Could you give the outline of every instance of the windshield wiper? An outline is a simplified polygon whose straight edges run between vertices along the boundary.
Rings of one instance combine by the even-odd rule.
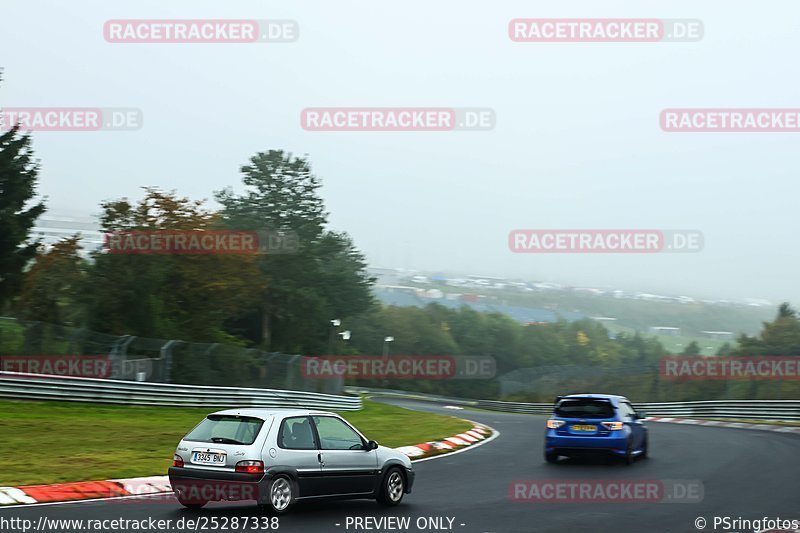
[[[215,443],[219,443],[232,444],[243,445],[244,443],[236,440],[224,437],[213,437],[212,436],[211,441]]]

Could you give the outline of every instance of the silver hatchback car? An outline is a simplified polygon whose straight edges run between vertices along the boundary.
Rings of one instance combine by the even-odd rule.
[[[179,502],[189,508],[200,508],[210,501],[255,500],[262,511],[272,514],[283,514],[293,502],[321,499],[374,499],[386,505],[398,505],[406,493],[410,493],[414,480],[412,464],[406,455],[367,439],[349,423],[334,413],[300,410],[264,409],[230,409],[210,414],[179,442],[168,473],[173,491]]]

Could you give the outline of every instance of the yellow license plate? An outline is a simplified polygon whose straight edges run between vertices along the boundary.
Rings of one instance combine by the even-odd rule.
[[[592,431],[596,431],[597,430],[597,426],[593,425],[573,425],[571,426],[574,432],[575,431],[585,431],[587,432]]]

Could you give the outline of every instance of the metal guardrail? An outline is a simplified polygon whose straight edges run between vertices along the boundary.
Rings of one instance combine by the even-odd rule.
[[[634,402],[634,407],[650,416],[691,418],[786,421],[800,422],[800,400],[713,400],[709,401],[663,402]],[[474,400],[451,398],[406,391],[356,388],[348,388],[349,391],[389,396],[402,397],[460,405],[473,406],[481,409],[505,412],[548,415],[553,411],[553,403],[538,403],[508,402],[489,400]]]
[[[344,396],[298,391],[252,388],[219,387],[140,382],[87,378],[67,377],[9,372],[0,372],[0,397],[31,400],[53,400],[115,404],[175,407],[205,407],[214,408],[237,407],[269,407],[350,411],[359,410],[363,407],[359,396]]]

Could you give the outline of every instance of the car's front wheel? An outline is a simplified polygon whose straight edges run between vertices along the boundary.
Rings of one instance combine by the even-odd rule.
[[[403,499],[405,492],[405,482],[402,472],[397,468],[390,468],[384,477],[378,494],[377,501],[385,505],[392,506],[398,505]]]
[[[278,476],[272,480],[269,486],[266,502],[259,504],[259,510],[267,514],[274,515],[278,515],[286,513],[294,498],[292,481],[288,477],[282,476]]]

